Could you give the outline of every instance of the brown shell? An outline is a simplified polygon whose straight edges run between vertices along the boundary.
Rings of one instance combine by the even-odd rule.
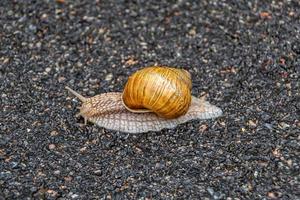
[[[191,76],[189,72],[185,70],[167,67],[147,67],[136,72],[130,76],[125,86],[122,97],[125,107],[129,110],[133,112],[153,112],[162,117],[169,119],[179,117],[187,112],[191,103],[191,86],[192,88]]]

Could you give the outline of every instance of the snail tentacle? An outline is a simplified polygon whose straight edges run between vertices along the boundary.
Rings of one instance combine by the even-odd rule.
[[[88,99],[77,92],[67,86],[65,88],[79,99],[80,101],[84,102]]]

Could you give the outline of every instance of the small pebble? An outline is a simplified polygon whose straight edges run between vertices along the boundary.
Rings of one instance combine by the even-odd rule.
[[[290,127],[290,125],[284,122],[281,122],[280,121],[279,126],[281,129],[285,129]]]
[[[273,125],[268,123],[264,123],[264,126],[270,130],[274,129],[273,128]]]
[[[54,0],[58,3],[65,3],[65,0]]]
[[[80,196],[76,194],[72,194],[71,197],[73,199],[78,198]]]
[[[102,173],[102,171],[101,170],[98,170],[94,171],[94,174],[97,175],[101,175]]]
[[[56,148],[56,145],[54,144],[49,144],[49,146],[48,146],[50,150],[52,150]]]
[[[58,78],[58,82],[61,83],[65,81],[67,79],[65,77],[61,76]]]
[[[208,128],[207,124],[202,124],[199,128],[199,132],[201,133],[205,132]]]
[[[46,73],[49,73],[51,70],[50,66],[49,68],[48,66],[45,70]]]
[[[49,190],[51,189],[47,190],[47,192],[50,196],[54,197],[58,195],[58,192],[57,192],[53,190]]]
[[[55,170],[54,173],[55,175],[59,175],[61,173],[60,170]]]
[[[57,136],[59,133],[58,132],[54,130],[55,131],[51,131],[50,134],[52,136]]]
[[[87,149],[87,147],[83,147],[81,148],[80,149],[81,154],[82,153],[86,151]]]
[[[257,121],[255,120],[249,120],[248,123],[249,126],[253,128],[255,128],[257,125]]]
[[[114,74],[110,73],[106,75],[105,80],[107,81],[111,81],[113,77],[113,75]]]

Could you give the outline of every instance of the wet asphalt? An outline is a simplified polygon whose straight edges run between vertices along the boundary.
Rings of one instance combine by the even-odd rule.
[[[145,1],[55,0],[34,1],[0,0],[0,195],[0,199],[228,199],[298,199],[300,194],[299,182],[300,82],[300,2],[296,0],[280,1],[220,1],[216,0],[192,1]],[[66,85],[88,97],[104,92],[121,91],[129,75],[138,69],[151,65],[164,65],[184,68],[192,74],[193,85],[192,94],[198,96],[207,94],[210,102],[222,108],[224,116],[213,120],[196,120],[180,125],[174,129],[133,135],[104,129],[91,124],[83,125],[83,119],[75,117],[80,103],[64,89]]]

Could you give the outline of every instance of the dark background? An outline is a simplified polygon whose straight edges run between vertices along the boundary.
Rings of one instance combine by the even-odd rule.
[[[108,199],[200,199],[294,199],[299,198],[299,141],[300,123],[299,119],[300,27],[300,4],[298,0],[284,1],[221,1],[217,0],[191,1],[94,1],[82,0],[32,1],[0,0],[0,110],[0,197],[6,199],[45,198],[50,199],[88,199],[104,197]],[[193,94],[197,96],[207,92],[209,101],[223,109],[224,116],[215,120],[193,121],[183,124],[172,130],[133,135],[103,129],[91,124],[83,125],[83,120],[74,116],[80,103],[63,88],[68,85],[86,96],[112,91],[121,91],[129,75],[142,67],[156,64],[185,68],[191,72],[193,79]]]

